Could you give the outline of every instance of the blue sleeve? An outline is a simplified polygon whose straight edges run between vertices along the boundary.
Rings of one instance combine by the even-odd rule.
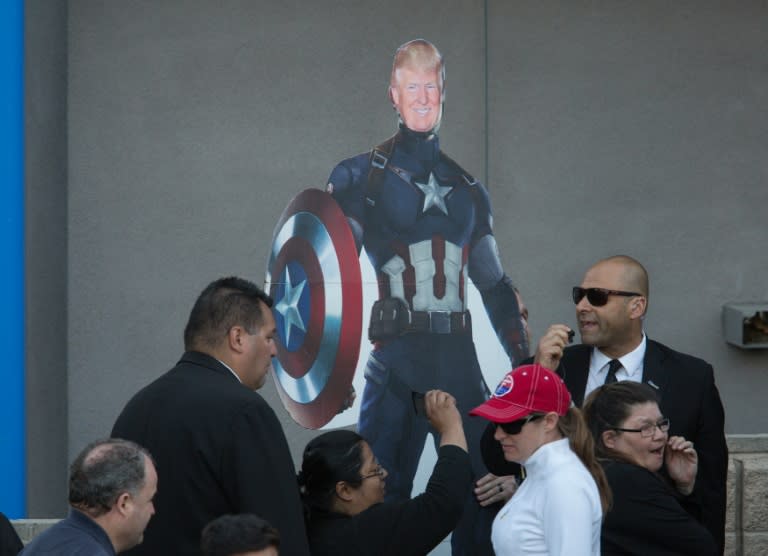
[[[501,344],[510,358],[513,367],[517,366],[529,356],[529,340],[526,327],[527,315],[523,315],[515,288],[511,279],[503,271],[496,242],[492,232],[492,219],[490,202],[486,189],[478,183],[470,187],[476,188],[473,192],[476,220],[468,266],[469,276],[481,294],[486,311]]]
[[[357,222],[362,229],[364,222],[365,198],[365,188],[367,181],[369,169],[369,153],[363,153],[352,158],[347,159],[337,164],[330,174],[326,188],[339,205],[347,217]]]

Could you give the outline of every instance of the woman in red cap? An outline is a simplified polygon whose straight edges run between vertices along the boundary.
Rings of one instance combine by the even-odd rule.
[[[600,533],[603,514],[610,504],[610,493],[605,476],[595,457],[592,438],[579,410],[571,405],[570,394],[559,376],[539,365],[524,365],[505,375],[490,399],[471,411],[470,415],[481,416],[495,424],[494,438],[500,443],[506,460],[524,465],[526,478],[513,496],[498,513],[493,524],[492,541],[496,555],[600,556]]]

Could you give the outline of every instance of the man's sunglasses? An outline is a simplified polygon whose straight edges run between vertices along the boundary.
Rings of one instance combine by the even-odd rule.
[[[545,416],[542,414],[531,414],[524,418],[512,422],[504,423],[494,423],[495,427],[500,427],[506,434],[511,435],[516,435],[520,433],[525,424],[536,420]]]
[[[629,297],[643,295],[639,293],[599,288],[591,288],[573,287],[572,291],[572,295],[574,303],[577,304],[586,296],[589,303],[593,306],[598,307],[606,305],[610,296],[613,295]]]

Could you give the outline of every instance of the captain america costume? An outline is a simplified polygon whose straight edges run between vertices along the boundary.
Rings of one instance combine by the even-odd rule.
[[[492,230],[492,214],[487,190],[440,150],[438,136],[433,132],[414,132],[401,123],[398,134],[375,149],[340,162],[331,173],[327,188],[348,219],[359,252],[364,247],[378,278],[379,300],[399,299],[407,316],[400,332],[376,341],[366,367],[364,388],[358,428],[383,467],[388,469],[387,500],[408,498],[429,427],[427,420],[414,414],[410,393],[438,388],[453,394],[463,415],[487,398],[488,392],[477,360],[466,293],[469,277],[478,289],[496,334],[514,366],[528,356],[528,339],[514,286],[502,269]],[[464,517],[454,533],[454,554],[480,554],[479,545],[489,543],[489,530],[474,523],[481,509],[470,492]],[[487,473],[478,450],[484,425],[466,418],[465,429],[476,479]],[[380,316],[374,305],[371,330]]]

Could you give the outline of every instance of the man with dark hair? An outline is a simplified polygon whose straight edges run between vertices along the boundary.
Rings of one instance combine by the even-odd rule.
[[[200,532],[208,522],[224,514],[253,513],[265,516],[280,529],[293,533],[283,541],[286,554],[301,556],[308,554],[302,509],[295,478],[295,470],[284,434],[275,413],[256,390],[264,384],[276,351],[274,342],[275,322],[270,309],[273,301],[258,286],[242,278],[230,277],[214,281],[201,293],[193,307],[184,333],[185,353],[175,367],[137,393],[128,403],[114,425],[113,434],[139,442],[151,449],[163,480],[163,488],[157,498],[158,515],[147,530],[145,542],[131,553],[151,555],[168,554],[200,555]]]
[[[201,545],[203,556],[279,556],[280,537],[278,531],[262,518],[252,514],[224,515],[212,521],[203,529]]]
[[[69,555],[110,556],[121,553],[142,542],[143,532],[154,512],[153,499],[157,490],[157,474],[151,457],[143,448],[129,441],[114,438],[91,443],[79,454],[70,467],[69,486],[69,502],[71,509],[68,517],[36,537],[22,552],[23,556],[52,555]]]

